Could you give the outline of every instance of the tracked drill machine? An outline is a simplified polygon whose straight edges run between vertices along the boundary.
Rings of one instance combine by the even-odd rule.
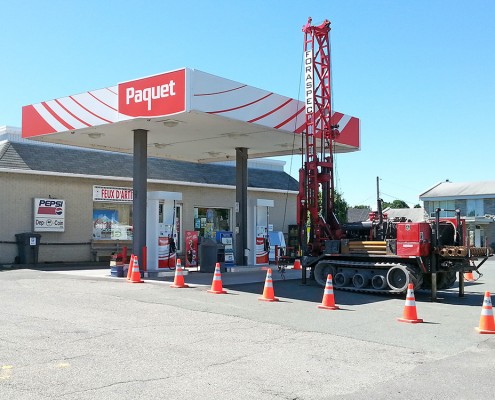
[[[338,125],[332,123],[331,65],[329,36],[330,23],[327,19],[320,25],[314,26],[310,17],[303,27],[304,37],[304,67],[306,126],[304,134],[305,158],[299,174],[298,212],[297,216],[300,246],[302,253],[303,283],[306,283],[306,269],[312,270],[310,275],[320,286],[325,286],[327,275],[332,273],[334,288],[352,291],[387,293],[404,293],[411,282],[417,290],[422,287],[431,289],[432,298],[436,300],[437,290],[452,287],[459,275],[459,296],[464,294],[464,272],[477,271],[493,252],[489,247],[470,247],[466,240],[466,226],[458,210],[437,210],[434,220],[422,222],[412,222],[404,218],[389,219],[382,211],[380,198],[376,212],[370,213],[369,221],[349,224],[340,224],[335,214],[335,200],[333,151],[335,139],[339,134]],[[455,212],[456,218],[440,218],[441,211]]]

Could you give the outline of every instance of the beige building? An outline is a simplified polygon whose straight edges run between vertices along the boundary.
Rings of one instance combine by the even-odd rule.
[[[67,262],[84,262],[98,259],[103,255],[108,255],[113,247],[132,246],[132,201],[122,197],[105,200],[100,197],[101,190],[132,193],[132,155],[47,144],[21,139],[19,129],[7,127],[0,128],[0,264],[11,264],[19,261],[16,234],[28,232],[40,234],[38,263]],[[148,191],[171,192],[182,192],[182,199],[173,203],[173,218],[169,225],[175,226],[178,254],[184,256],[184,235],[186,231],[198,231],[202,237],[212,236],[217,231],[235,231],[235,165],[204,164],[148,158]],[[280,231],[287,235],[289,225],[295,223],[296,209],[297,181],[283,171],[283,162],[268,160],[250,160],[248,178],[248,247],[254,249],[256,245],[257,224],[256,213],[258,204],[274,204],[266,209],[268,215],[264,222],[267,230]],[[44,209],[54,213],[53,218],[38,215],[40,202],[54,207]],[[53,206],[49,200],[64,200],[60,207]],[[60,230],[53,226],[48,230],[46,224],[58,223]],[[166,219],[165,213],[160,209],[160,218]]]

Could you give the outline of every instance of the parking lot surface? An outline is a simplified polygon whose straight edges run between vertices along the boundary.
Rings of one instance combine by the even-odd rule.
[[[492,374],[495,369],[495,335],[480,335],[474,328],[478,326],[485,291],[495,291],[495,261],[491,258],[481,269],[483,276],[476,282],[466,284],[466,296],[459,299],[456,288],[439,293],[439,302],[431,303],[428,291],[415,292],[418,317],[424,319],[425,323],[407,324],[396,321],[402,316],[405,296],[381,296],[335,291],[335,300],[341,309],[333,311],[318,309],[324,290],[311,282],[302,286],[298,271],[289,271],[284,281],[277,271],[273,272],[275,294],[281,301],[270,303],[258,301],[263,291],[265,271],[242,271],[221,274],[226,295],[216,295],[206,292],[211,284],[212,274],[191,273],[184,278],[191,288],[175,289],[170,287],[174,275],[133,285],[122,278],[109,277],[109,269],[68,271],[0,270],[0,399],[371,399],[397,398],[418,399],[492,399],[494,387]]]

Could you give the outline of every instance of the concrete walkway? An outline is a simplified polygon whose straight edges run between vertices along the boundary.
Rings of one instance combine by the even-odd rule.
[[[222,281],[223,285],[231,285],[251,283],[264,282],[266,278],[266,267],[251,267],[237,267],[229,268],[229,272],[222,272]],[[112,276],[110,267],[97,269],[93,268],[85,270],[83,266],[77,269],[58,269],[49,272],[67,275],[80,276],[94,278],[103,278],[120,280],[125,279]],[[214,273],[207,273],[184,270],[185,282],[188,284],[202,286],[211,286]],[[284,277],[278,270],[276,265],[270,267],[272,270],[272,280],[277,281],[285,279],[289,280],[302,279],[302,270],[285,269]],[[160,271],[159,276],[151,276],[145,275],[144,281],[167,282],[174,282],[175,271],[165,270],[167,271]]]

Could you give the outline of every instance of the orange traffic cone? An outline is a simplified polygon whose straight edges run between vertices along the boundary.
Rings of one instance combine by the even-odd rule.
[[[274,296],[274,292],[272,276],[272,269],[268,267],[265,282],[264,289],[262,297],[258,298],[258,300],[265,301],[273,302],[275,301],[279,301],[279,299]]]
[[[293,270],[300,270],[302,269],[301,264],[299,259],[297,259],[294,261]]]
[[[402,322],[415,323],[422,323],[424,319],[418,319],[417,314],[414,293],[414,286],[411,282],[408,287],[406,298],[405,305],[402,318],[398,318],[398,321]]]
[[[493,313],[491,298],[490,292],[486,291],[485,294],[481,314],[479,325],[476,329],[480,334],[495,334],[495,321]]]
[[[332,275],[328,274],[325,288],[323,297],[322,304],[317,307],[319,308],[331,310],[335,310],[339,309],[339,307],[335,305],[334,294],[333,290]]]
[[[134,256],[134,260],[132,269],[130,282],[133,283],[142,283],[145,281],[141,280],[141,275],[139,267],[138,257],[136,256]]]
[[[130,259],[129,266],[128,264],[127,280],[130,280],[131,278],[133,265],[134,263],[134,256],[135,255],[131,254]]]
[[[223,289],[220,267],[220,263],[216,263],[213,279],[211,289],[207,291],[208,293],[219,294],[225,294],[228,292],[224,290]]]
[[[181,260],[177,259],[175,275],[174,279],[174,283],[169,287],[176,288],[188,288],[189,286],[185,283],[183,274],[183,270],[181,264]]]
[[[474,282],[475,280],[473,274],[473,273],[471,270],[470,272],[464,273],[464,277],[465,281],[470,282]]]

